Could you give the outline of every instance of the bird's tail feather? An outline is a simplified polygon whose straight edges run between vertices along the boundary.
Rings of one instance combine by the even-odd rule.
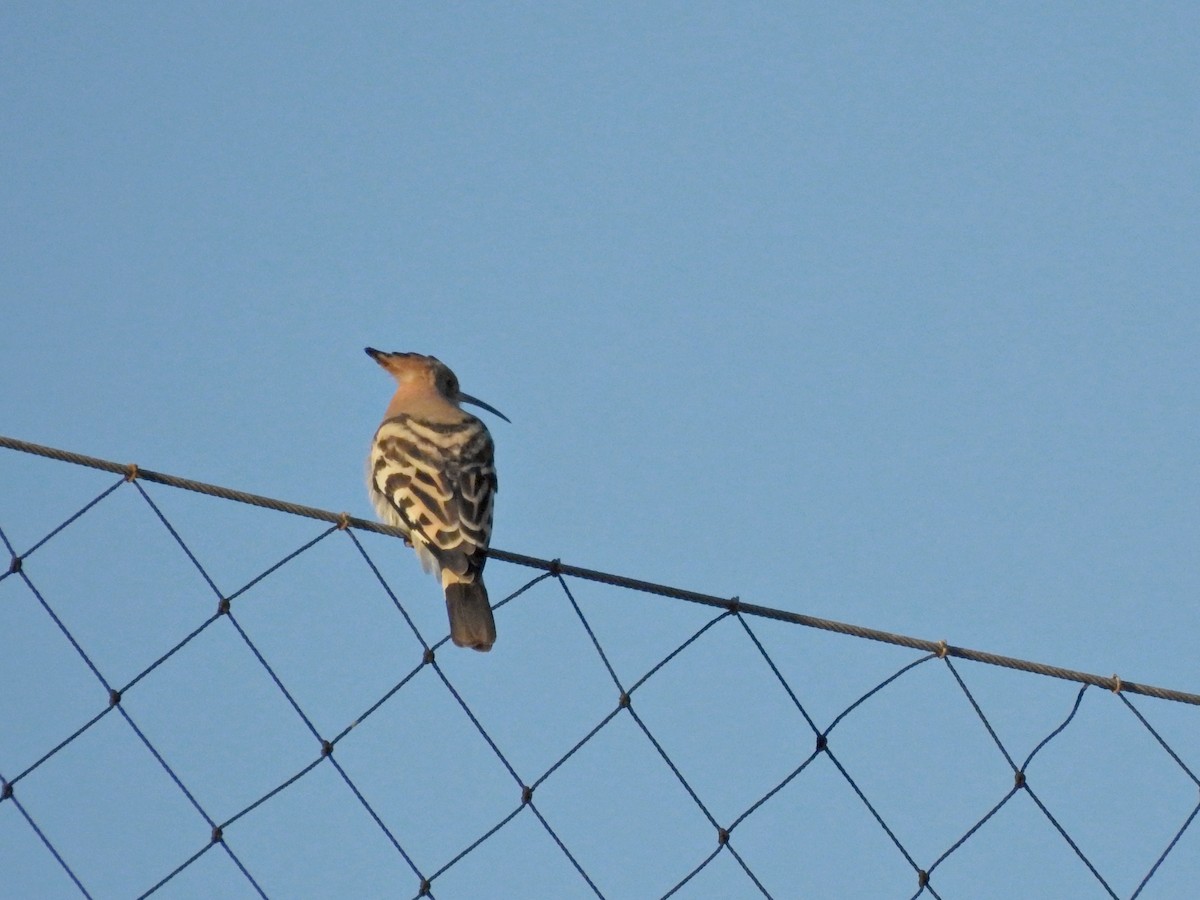
[[[480,578],[470,582],[453,582],[445,585],[445,595],[449,617],[451,640],[458,646],[483,651],[491,650],[496,638],[495,624],[486,589]]]

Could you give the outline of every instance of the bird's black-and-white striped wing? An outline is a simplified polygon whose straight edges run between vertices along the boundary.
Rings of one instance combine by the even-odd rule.
[[[372,498],[380,517],[407,532],[426,569],[441,569],[469,579],[483,570],[492,527],[493,497],[497,487],[492,440],[483,423],[470,415],[455,423],[433,423],[401,414],[385,421],[377,431],[370,458],[370,480]]]

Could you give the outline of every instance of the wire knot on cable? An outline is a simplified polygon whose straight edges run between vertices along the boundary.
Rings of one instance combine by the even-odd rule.
[[[529,786],[522,786],[521,797],[521,801],[522,805],[527,805],[531,802],[533,793],[533,788]]]
[[[11,559],[8,574],[15,574],[20,572],[22,568],[22,560],[20,556],[13,555]]]
[[[734,596],[728,601],[727,608],[729,612],[735,614],[739,612],[740,608],[740,597]]]
[[[1122,682],[1118,674],[1114,674],[1112,677],[1112,683],[1111,689],[1114,694],[1120,694],[1122,687]]]
[[[13,788],[10,782],[4,781],[0,787],[0,800],[5,800],[11,798],[13,794]]]
[[[223,829],[219,826],[214,826],[211,833],[211,843],[215,844],[223,841]]]
[[[419,889],[418,896],[429,896],[431,893],[431,884],[428,879],[422,878]]]
[[[338,514],[337,526],[338,530],[347,530],[350,526],[350,518],[348,512],[342,512]]]
[[[109,707],[111,708],[120,704],[122,696],[120,691],[114,689],[110,689],[109,696]]]
[[[549,562],[548,571],[551,574],[555,576],[560,576],[562,571],[561,566],[561,559],[555,558]]]
[[[424,665],[432,664],[435,659],[435,650],[431,647],[427,647],[423,654],[422,661]]]
[[[1021,788],[1025,787],[1026,781],[1026,774],[1021,770],[1017,770],[1014,774],[1014,783],[1017,788]]]
[[[922,889],[928,885],[929,879],[929,875],[927,871],[919,868],[918,873],[918,884]]]
[[[124,478],[126,482],[133,482],[139,477],[139,470],[136,463],[131,463],[127,466]]]
[[[938,648],[936,652],[939,659],[945,659],[948,654],[948,645],[946,640],[943,639],[938,641]]]
[[[323,739],[321,742],[321,754],[323,758],[333,755],[334,745],[329,741]]]
[[[728,830],[722,827],[718,827],[718,844],[722,846],[726,845],[729,840],[730,834]]]
[[[227,598],[220,598],[218,605],[218,616],[230,614],[231,601]]]

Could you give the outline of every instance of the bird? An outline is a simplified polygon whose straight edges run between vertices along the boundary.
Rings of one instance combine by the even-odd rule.
[[[494,496],[497,489],[493,439],[482,421],[461,408],[462,404],[472,404],[508,421],[507,417],[486,403],[462,392],[454,372],[436,357],[409,352],[384,352],[368,346],[364,352],[394,377],[398,385],[372,441],[368,459],[368,492],[379,519],[400,529],[426,571],[440,576],[448,611],[451,639],[455,645],[488,652],[496,640],[495,622],[482,576],[492,530]]]

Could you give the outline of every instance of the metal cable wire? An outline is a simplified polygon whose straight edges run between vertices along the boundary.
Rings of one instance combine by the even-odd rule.
[[[725,598],[654,583],[503,550],[491,547],[488,557],[511,563],[580,579],[701,604],[750,615],[973,661],[1091,685],[1119,692],[1132,693],[1200,706],[1200,694],[1142,684],[1114,676],[1104,676],[909,636],[744,602],[737,598]],[[125,464],[31,443],[0,435],[0,447],[129,476],[142,480],[366,531],[398,537],[404,536],[396,528],[359,518],[140,468],[135,464]]]
[[[498,550],[490,551],[493,558],[542,571],[495,604],[498,610],[545,582],[557,585],[615,690],[614,706],[539,773],[522,772],[436,659],[447,638],[428,642],[354,532],[358,530],[398,536],[394,529],[351,517],[1,437],[0,446],[123,476],[20,554],[0,526],[0,538],[12,561],[0,581],[16,576],[107,692],[108,703],[8,781],[0,777],[0,812],[9,801],[83,896],[92,896],[69,856],[17,795],[17,788],[115,710],[211,831],[210,839],[164,874],[139,896],[156,894],[219,843],[254,893],[267,897],[267,889],[230,845],[246,826],[247,817],[328,763],[416,879],[415,897],[434,897],[434,884],[528,811],[593,896],[605,897],[601,884],[563,835],[560,822],[533,802],[534,794],[564,776],[569,760],[621,717],[627,719],[692,802],[693,811],[715,835],[715,846],[697,847],[695,860],[661,896],[674,896],[726,853],[756,892],[771,898],[771,886],[740,848],[743,823],[754,820],[761,809],[778,804],[786,788],[824,756],[916,877],[916,896],[941,897],[932,881],[935,873],[1004,809],[1025,794],[1107,896],[1119,896],[1101,871],[1101,863],[1087,854],[1028,782],[1027,773],[1040,752],[1069,728],[1092,686],[1116,693],[1123,706],[1195,787],[1200,780],[1127,694],[1140,694],[1185,704],[1200,705],[1198,695],[1104,677],[753,605]],[[233,616],[231,602],[341,531],[423,648],[420,662],[334,736],[325,738],[246,627]],[[198,623],[120,688],[114,688],[26,569],[24,562],[123,486],[130,483],[217,599],[217,611]],[[175,770],[168,758],[121,704],[164,664],[224,618],[315,742],[313,757],[218,824]],[[939,661],[1013,774],[1014,783],[924,869],[900,830],[869,797],[851,763],[835,755],[829,744],[832,731],[892,684]],[[443,862],[419,859],[334,756],[337,747],[393,698],[429,670],[519,790],[515,804]],[[816,748],[797,756],[798,764],[735,814],[723,820],[705,800],[650,721],[634,709],[634,699],[676,661],[715,635],[745,634],[796,712],[796,725],[812,734]],[[261,569],[238,589],[225,595],[192,547],[140,483],[144,480],[334,524]],[[862,693],[821,727],[755,631],[753,618],[769,619],[925,651]],[[636,678],[622,678],[566,579],[572,577],[706,605],[720,610]],[[965,659],[1082,684],[1063,720],[1038,742],[1020,767],[952,659]],[[1138,897],[1200,814],[1197,802],[1131,894]]]

